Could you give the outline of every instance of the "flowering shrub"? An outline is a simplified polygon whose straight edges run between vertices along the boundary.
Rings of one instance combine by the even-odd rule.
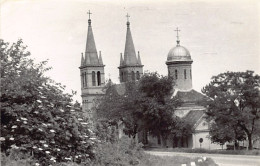
[[[30,53],[26,51],[26,47],[22,43],[22,39],[10,46],[2,40],[0,40],[1,72],[1,92],[0,96],[1,108],[1,135],[0,139],[1,145],[1,151],[7,153],[10,148],[18,149],[22,152],[31,154],[39,162],[35,165],[43,165],[52,164],[58,162],[62,162],[73,161],[79,163],[88,163],[94,157],[93,148],[95,146],[96,140],[88,126],[88,121],[84,117],[79,104],[72,104],[72,95],[64,93],[65,87],[45,76],[43,74],[51,68],[45,68],[46,61],[36,64],[29,57]]]

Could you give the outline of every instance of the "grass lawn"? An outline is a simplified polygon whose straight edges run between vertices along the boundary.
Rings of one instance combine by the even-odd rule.
[[[260,156],[260,150],[216,150],[200,149],[196,149],[180,148],[145,148],[145,150],[153,151],[157,151],[172,152],[176,152],[193,153],[200,153],[217,154],[223,154],[240,155],[253,155]]]
[[[148,153],[144,160],[142,160],[140,164],[137,166],[181,166],[182,164],[186,164],[186,166],[190,166],[191,164],[191,162],[195,162],[196,166],[217,166],[213,160],[209,158],[208,157],[205,161],[203,158],[192,158],[180,156],[160,156],[148,155]]]
[[[191,162],[195,162],[197,166],[217,166],[213,160],[209,158],[208,157],[205,161],[203,158],[192,158],[180,156],[156,156],[148,154],[144,154],[141,159],[136,162],[132,163],[126,163],[116,164],[118,166],[181,166],[182,164],[186,164],[186,166],[191,166]],[[18,159],[2,156],[1,159],[1,165],[4,166],[35,166],[35,162],[28,158],[22,159]],[[82,166],[75,163],[57,163],[52,166]],[[114,164],[109,164],[106,166],[113,166]],[[100,166],[102,165],[98,165],[94,165],[91,166]]]

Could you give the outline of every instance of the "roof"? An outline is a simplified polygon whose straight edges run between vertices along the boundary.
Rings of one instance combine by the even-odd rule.
[[[177,91],[176,95],[175,96],[182,100],[184,102],[190,102],[195,103],[203,100],[207,97],[193,89],[189,91]]]
[[[143,65],[141,63],[141,60],[139,54],[137,58],[136,53],[132,37],[130,27],[130,22],[127,22],[127,26],[126,39],[125,43],[124,58],[123,58],[121,54],[120,61],[120,67],[125,66],[139,66]]]
[[[191,56],[190,53],[187,48],[183,47],[184,46],[177,45],[177,46],[171,49],[168,54],[167,58],[167,62],[173,62],[177,61],[176,62],[180,61],[183,62],[183,61],[192,62]]]
[[[189,111],[185,117],[183,117],[184,122],[185,121],[193,127],[196,125],[196,124],[201,118],[204,114],[204,110],[193,110]]]
[[[81,65],[82,66],[104,66],[103,63],[102,58],[100,53],[100,57],[99,59],[96,47],[93,33],[91,24],[91,20],[89,18],[88,23],[88,29],[86,45],[85,54],[85,58],[82,58]]]

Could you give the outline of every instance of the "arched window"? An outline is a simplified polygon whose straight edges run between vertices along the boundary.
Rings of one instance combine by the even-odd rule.
[[[184,79],[187,79],[187,76],[186,69],[184,69]]]
[[[84,78],[84,73],[81,74],[82,83],[82,87],[86,86],[85,85]]]
[[[92,86],[96,86],[96,84],[95,73],[96,72],[92,71]]]
[[[178,72],[179,71],[175,70],[175,79],[178,79]]]
[[[192,73],[190,68],[190,79],[192,79]]]
[[[101,75],[99,70],[97,73],[97,82],[98,86],[101,86]]]
[[[135,81],[135,74],[133,70],[131,73],[132,82],[133,81]]]
[[[125,73],[121,72],[120,81],[123,82],[124,82],[124,74]]]
[[[124,78],[125,80],[123,81],[127,82],[128,80],[128,74],[127,70],[124,74]]]
[[[140,74],[138,70],[136,73],[137,80],[141,79],[140,78]]]
[[[86,88],[87,86],[87,73],[85,72],[84,74],[85,86]]]

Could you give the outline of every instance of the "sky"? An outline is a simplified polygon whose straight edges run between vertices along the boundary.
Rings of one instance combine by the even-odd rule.
[[[85,51],[88,22],[88,9],[92,13],[91,17],[94,36],[97,50],[102,52],[103,63],[105,64],[105,75],[106,79],[110,78],[114,82],[118,84],[120,55],[124,50],[126,31],[126,14],[129,13],[130,26],[136,51],[140,51],[140,55],[145,71],[153,72],[157,71],[159,74],[167,75],[167,67],[165,63],[167,59],[167,55],[170,49],[176,46],[176,27],[180,28],[180,44],[185,47],[190,51],[193,62],[192,66],[193,82],[193,88],[200,92],[203,87],[210,82],[210,78],[215,75],[228,71],[241,71],[252,70],[259,75],[260,69],[260,1],[254,0],[171,0],[163,0],[159,1],[155,0],[113,0],[109,1],[103,0],[10,0],[1,0],[0,38],[7,42],[14,43],[21,37],[28,48],[36,62],[38,62],[48,59],[49,64],[53,69],[46,74],[51,78],[67,87],[67,91],[76,90],[78,94],[73,98],[81,102],[80,71],[79,69],[81,57],[81,53]]]

